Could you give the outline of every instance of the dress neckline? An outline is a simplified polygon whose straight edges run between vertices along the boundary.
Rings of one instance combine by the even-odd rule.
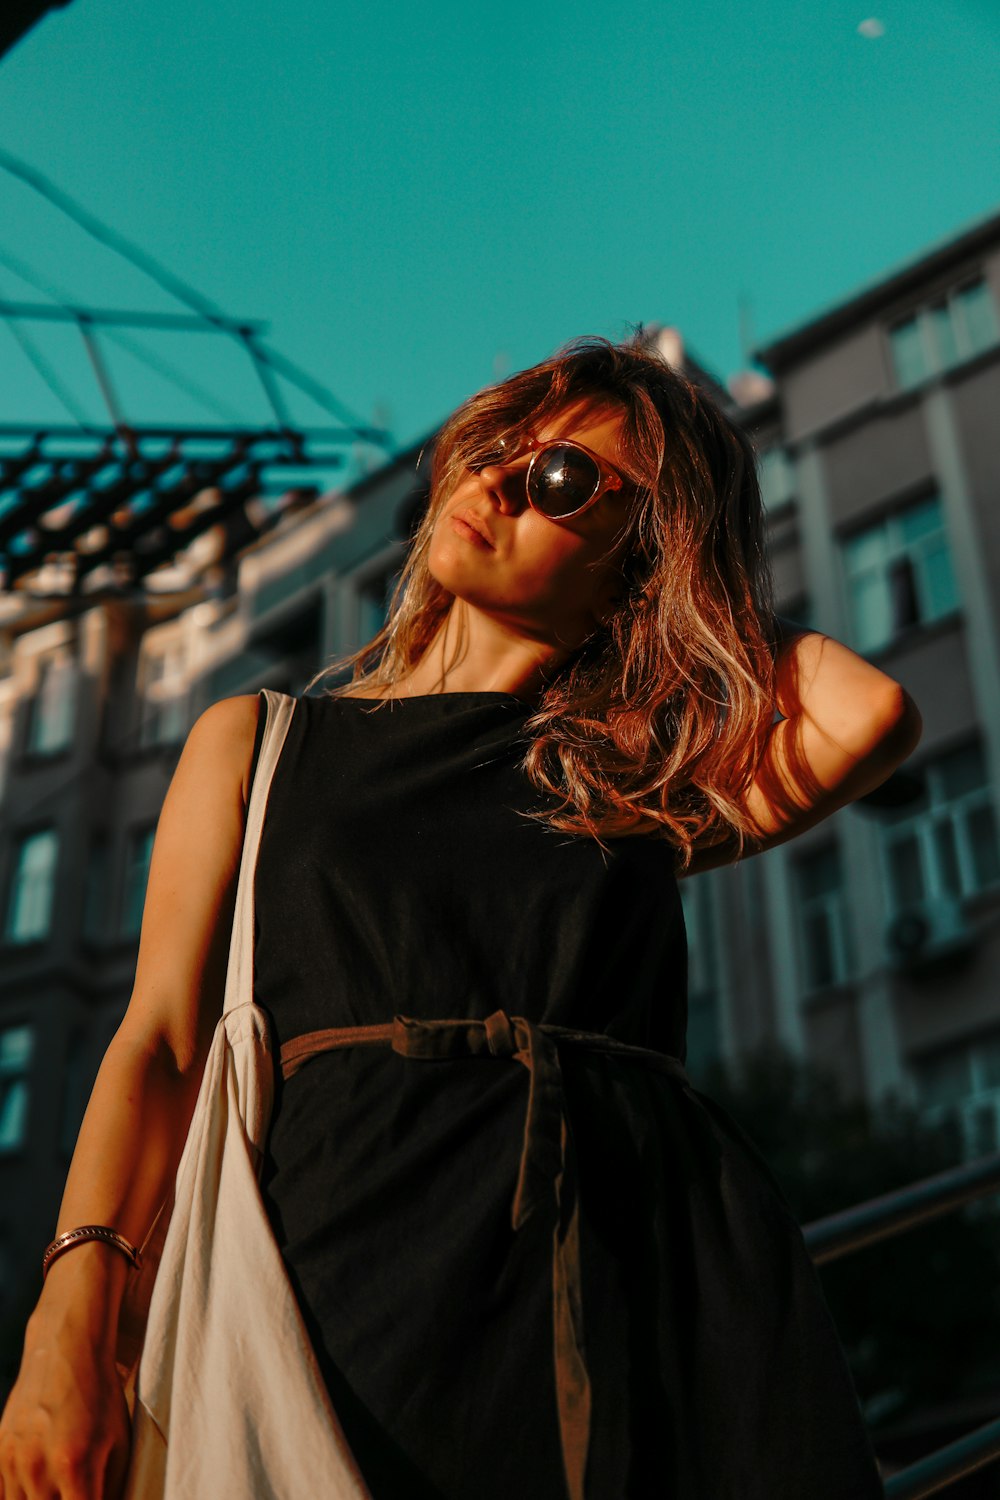
[[[451,691],[439,693],[417,694],[385,698],[377,698],[360,695],[342,694],[330,701],[344,701],[375,704],[387,702],[397,703],[442,700],[471,699],[492,699],[503,700],[515,703],[527,709],[533,709],[534,705],[516,695],[501,690],[471,690],[467,691]]]

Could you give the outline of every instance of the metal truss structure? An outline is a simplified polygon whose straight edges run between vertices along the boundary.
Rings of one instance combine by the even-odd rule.
[[[344,465],[344,439],[357,441],[358,433],[344,429],[324,430],[125,427],[85,431],[68,426],[39,429],[0,424],[0,589],[20,589],[36,598],[90,593],[104,586],[149,585],[158,571],[188,567],[192,574],[223,561],[268,528],[291,506],[318,496],[321,486],[309,482],[312,469],[321,474]],[[211,543],[192,556],[192,544],[211,533]]]
[[[0,249],[0,264],[50,299],[30,302],[0,298],[0,319],[75,425],[0,423],[0,622],[22,617],[31,603],[83,600],[101,591],[178,592],[197,585],[282,517],[333,488],[330,476],[345,466],[348,451],[375,448],[388,458],[394,451],[390,433],[359,421],[324,385],[263,341],[260,322],[231,317],[140,249],[106,226],[26,163],[0,150],[0,168],[46,200],[88,235],[135,267],[186,308],[185,312],[148,312],[83,306],[43,279],[20,258]],[[235,345],[252,370],[271,417],[263,425],[244,424],[190,377],[126,336],[125,330],[219,335]],[[119,343],[189,396],[223,414],[224,426],[144,425],[131,422],[105,353],[107,342]],[[108,421],[100,427],[86,416],[59,369],[43,356],[27,328],[52,323],[70,325],[80,337]],[[292,421],[284,395],[292,387],[338,425],[303,429]]]

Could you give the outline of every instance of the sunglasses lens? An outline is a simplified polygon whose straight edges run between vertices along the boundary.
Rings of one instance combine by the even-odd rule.
[[[561,445],[554,445],[539,456],[533,467],[530,480],[530,497],[535,508],[550,518],[565,517],[580,509],[594,494],[600,481],[600,471],[595,461],[586,453],[577,448]]]

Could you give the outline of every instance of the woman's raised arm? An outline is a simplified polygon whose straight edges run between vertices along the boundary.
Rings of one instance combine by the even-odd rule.
[[[760,829],[760,837],[747,847],[744,858],[789,840],[880,785],[911,754],[922,734],[922,718],[914,700],[899,683],[834,638],[779,619],[783,631],[775,654],[777,711],[784,717],[774,723],[753,780],[741,801]],[[712,844],[696,849],[686,876],[733,861],[733,847],[728,840],[716,849]]]
[[[213,1032],[221,1014],[245,818],[246,791],[259,702],[258,695],[241,695],[211,705],[190,730],[163,804],[152,851],[133,992],[125,1016],[104,1055],[83,1120],[69,1170],[55,1233],[86,1224],[106,1224],[141,1245],[177,1171]],[[0,1500],[58,1496],[111,1500],[123,1479],[129,1439],[128,1411],[114,1362],[118,1315],[129,1264],[118,1249],[90,1240],[54,1259],[26,1329],[22,1365],[0,1420]]]

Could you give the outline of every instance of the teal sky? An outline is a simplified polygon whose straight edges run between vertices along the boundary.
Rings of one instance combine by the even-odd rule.
[[[0,144],[232,313],[266,319],[275,346],[331,387],[359,418],[387,423],[400,447],[424,435],[470,392],[584,332],[621,338],[635,322],[676,324],[693,352],[723,379],[742,366],[739,298],[749,298],[751,342],[763,343],[1000,206],[1000,14],[992,0],[821,0],[596,5],[590,0],[437,0],[426,6],[381,0],[345,7],[315,1],[75,0],[40,23],[0,64]],[[165,310],[169,299],[3,172],[0,176],[0,297],[37,297],[12,263],[94,304]],[[246,421],[264,420],[265,410],[241,360],[218,338],[160,335],[155,349]],[[0,421],[66,419],[0,322]],[[116,352],[115,375],[132,420],[217,420]],[[94,421],[102,415],[77,334],[33,327],[31,337]],[[291,405],[300,422],[325,420],[304,400]]]

